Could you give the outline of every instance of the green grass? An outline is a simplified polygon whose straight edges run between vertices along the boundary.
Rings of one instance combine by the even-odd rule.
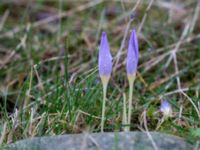
[[[0,127],[2,143],[5,144],[30,137],[49,135],[55,135],[71,133],[81,133],[85,131],[92,132],[100,132],[101,112],[103,94],[101,82],[98,73],[97,63],[99,42],[101,31],[107,32],[112,54],[115,57],[118,51],[126,29],[131,11],[136,4],[124,1],[119,1],[101,2],[83,10],[84,7],[88,7],[91,2],[87,1],[65,2],[61,0],[57,2],[53,1],[46,2],[38,0],[37,2],[21,2],[17,3],[4,1],[0,5],[0,13],[2,17],[7,9],[9,14],[0,34]],[[175,73],[175,67],[173,58],[167,66],[170,54],[177,44],[183,32],[185,25],[191,23],[194,17],[197,1],[195,0],[189,2],[183,1],[185,5],[184,11],[188,12],[178,21],[168,22],[169,15],[167,10],[155,1],[147,13],[146,10],[148,3],[141,2],[138,6],[135,20],[132,21],[129,31],[134,27],[138,29],[141,24],[142,18],[147,15],[139,36],[140,58],[138,72],[134,85],[133,96],[133,109],[131,125],[131,131],[144,129],[143,111],[147,110],[147,125],[149,130],[172,134],[183,138],[193,143],[200,137],[200,120],[194,107],[186,96],[177,91],[177,77],[180,78],[181,87],[200,111],[199,94],[200,90],[200,34],[199,36],[200,26],[198,23],[200,19],[198,15],[193,31],[185,36],[177,52],[177,60],[179,72]],[[105,132],[112,131],[121,131],[123,128],[122,120],[123,108],[123,92],[128,99],[128,81],[126,77],[125,64],[126,50],[130,33],[128,31],[128,36],[121,54],[119,63],[109,82],[106,109]],[[40,26],[34,25],[38,23],[37,15],[42,12],[50,13],[56,15],[60,12],[64,13],[68,13],[67,17]],[[158,112],[161,98],[168,99],[173,108],[173,117],[169,118],[159,125],[159,123],[162,119],[162,114]],[[20,26],[20,30],[11,37],[7,37],[5,33],[12,31]],[[19,45],[24,36],[27,36],[24,47]],[[32,23],[30,29],[25,31],[28,23]],[[183,109],[181,115],[179,115],[181,105]],[[181,21],[187,18],[186,22]],[[189,29],[193,28],[190,24]],[[62,3],[59,7],[59,2]],[[155,62],[160,59],[158,63]]]

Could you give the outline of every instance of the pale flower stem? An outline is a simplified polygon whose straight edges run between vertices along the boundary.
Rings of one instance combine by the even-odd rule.
[[[124,122],[122,122],[124,125],[127,125],[127,115],[126,102],[126,96],[124,92],[123,95],[123,116],[122,121]],[[125,131],[129,131],[128,130],[127,126],[126,126],[122,129]]]
[[[104,128],[105,114],[106,100],[107,88],[108,82],[110,77],[105,76],[101,76],[101,78],[103,86],[103,98],[102,111],[101,126],[101,132],[105,131],[104,130]]]
[[[132,104],[133,90],[133,84],[135,79],[135,75],[130,75],[132,76],[128,75],[129,88],[129,92],[128,107],[128,122],[129,126],[128,127],[128,131],[130,131],[131,120],[132,108]]]

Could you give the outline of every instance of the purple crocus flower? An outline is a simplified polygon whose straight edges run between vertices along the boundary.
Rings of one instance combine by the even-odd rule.
[[[99,53],[99,57],[98,64],[100,77],[103,85],[103,97],[102,110],[101,127],[101,132],[103,132],[104,128],[105,109],[106,105],[106,99],[107,87],[112,70],[112,57],[110,53],[109,44],[107,38],[107,36],[105,32],[102,32],[101,40],[100,44]]]
[[[167,117],[172,115],[172,109],[170,103],[166,100],[162,100],[164,101],[161,101],[160,111],[164,114],[163,115]]]
[[[130,75],[135,75],[135,74],[137,70],[138,63],[139,57],[139,53],[138,42],[136,33],[135,29],[133,29],[130,37],[128,49],[127,58],[127,62],[126,67],[127,73],[130,77]]]
[[[109,45],[107,38],[106,32],[102,32],[101,40],[100,44],[99,53],[99,59],[98,63],[99,71],[100,76],[110,76],[112,71],[112,57],[110,52]]]

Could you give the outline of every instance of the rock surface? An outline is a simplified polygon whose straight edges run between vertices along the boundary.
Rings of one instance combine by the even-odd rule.
[[[113,149],[120,150],[154,150],[155,148],[153,146],[151,141],[147,134],[142,132],[122,132],[116,133],[118,132],[114,133],[104,133],[82,134],[73,134],[56,136],[48,137],[40,137],[29,139],[18,141],[15,143],[7,147],[7,149],[12,150],[102,150],[115,150]],[[188,150],[193,149],[195,148],[191,145],[185,142],[184,140],[177,137],[165,134],[163,134],[155,132],[150,132],[150,134],[158,150]]]

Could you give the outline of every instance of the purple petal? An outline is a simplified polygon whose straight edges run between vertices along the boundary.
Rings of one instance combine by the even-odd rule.
[[[161,103],[160,110],[161,112],[165,112],[171,110],[171,106],[169,102],[167,100],[163,100]]]
[[[135,29],[133,29],[131,35],[129,42],[127,57],[127,63],[126,67],[127,71],[127,74],[131,75],[135,73],[136,73],[138,64],[139,57],[139,53],[138,42],[136,33]]]
[[[110,76],[110,75],[112,71],[112,57],[110,52],[109,45],[107,38],[107,36],[105,32],[102,32],[101,40],[100,44],[99,53],[99,60],[98,64],[100,77],[101,75],[106,76]]]

